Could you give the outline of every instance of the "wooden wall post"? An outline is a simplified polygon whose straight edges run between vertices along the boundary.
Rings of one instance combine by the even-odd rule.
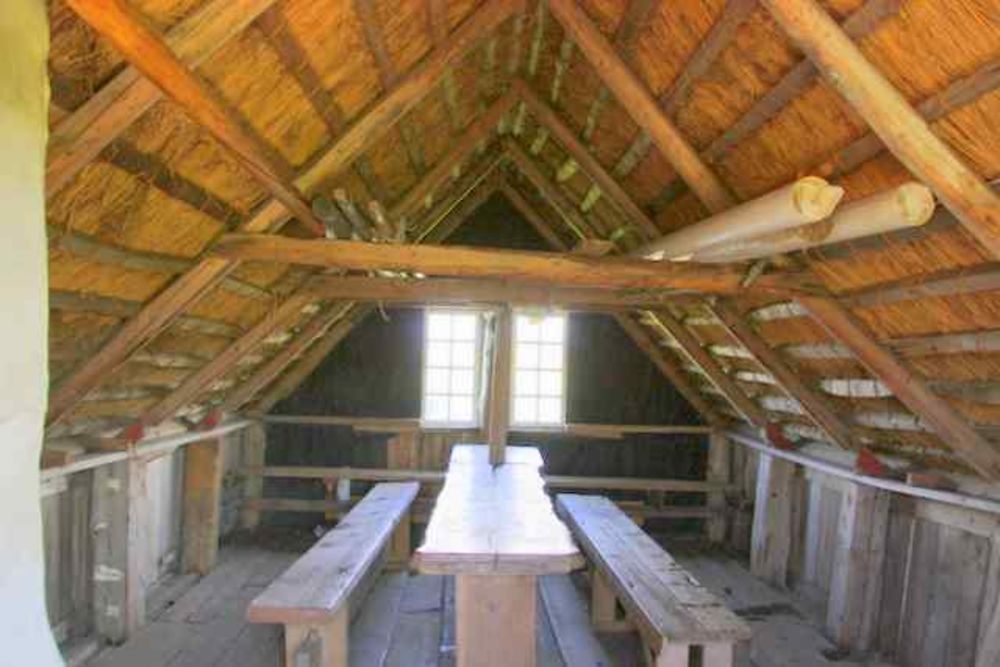
[[[217,558],[219,531],[222,470],[221,439],[213,439],[190,444],[185,450],[182,545],[182,571],[206,575],[213,567]]]
[[[868,650],[874,642],[876,633],[880,598],[882,589],[881,582],[888,529],[890,493],[863,485],[850,483],[845,485],[837,529],[837,534],[827,611],[826,627],[831,638],[842,648],[863,651]]]
[[[266,427],[261,423],[255,423],[243,430],[241,436],[244,464],[249,467],[263,467],[266,462]],[[244,480],[244,501],[255,501],[263,498],[263,477],[259,475],[247,475]],[[260,518],[260,511],[257,507],[245,502],[241,514],[241,524],[244,529],[251,530],[255,529],[259,526]]]
[[[509,306],[500,309],[497,314],[492,370],[490,381],[489,401],[486,412],[487,416],[486,430],[489,446],[490,460],[494,465],[503,463],[510,418],[510,406],[513,324],[513,315]]]
[[[93,536],[94,622],[95,633],[100,640],[115,644],[122,642],[145,621],[145,580],[140,565],[140,550],[145,543],[145,531],[147,523],[145,512],[145,461],[137,458],[97,467],[94,471],[91,522]]]
[[[730,476],[730,453],[731,447],[729,441],[721,431],[715,430],[709,435],[708,442],[706,481],[716,483],[724,484],[728,483]],[[706,522],[706,534],[709,541],[715,544],[721,544],[726,540],[727,526],[726,500],[725,491],[710,491],[706,494],[707,508],[712,513]]]
[[[786,587],[791,548],[794,493],[796,470],[794,464],[761,452],[759,457],[755,507],[751,543],[751,573],[779,586]]]

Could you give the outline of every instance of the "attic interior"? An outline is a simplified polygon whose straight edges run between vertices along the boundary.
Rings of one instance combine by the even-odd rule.
[[[8,455],[0,477],[0,630],[15,664],[176,667],[180,665],[339,665],[1000,666],[1000,85],[1000,3],[982,0],[6,0],[0,14],[0,132],[4,147],[0,183],[8,241],[0,250],[6,324],[0,430]]]

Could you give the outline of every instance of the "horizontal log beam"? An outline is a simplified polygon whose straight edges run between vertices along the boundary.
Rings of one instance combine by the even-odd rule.
[[[789,274],[762,275],[750,288],[741,288],[744,273],[740,267],[696,267],[616,257],[596,258],[545,252],[519,251],[458,246],[426,246],[374,244],[354,241],[306,240],[267,235],[230,234],[223,237],[213,250],[216,255],[230,259],[295,264],[366,271],[379,269],[422,273],[433,276],[502,278],[514,281],[548,281],[555,285],[619,288],[688,290],[715,293],[732,293],[748,289],[763,293],[791,293],[800,291],[802,281]]]

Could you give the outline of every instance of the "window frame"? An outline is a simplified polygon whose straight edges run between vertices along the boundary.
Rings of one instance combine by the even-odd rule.
[[[512,316],[511,355],[510,373],[509,418],[510,430],[521,432],[554,432],[564,430],[567,423],[568,371],[568,359],[569,313],[565,311],[551,310],[544,313],[541,317],[559,316],[563,322],[562,339],[559,344],[562,349],[560,373],[561,377],[560,398],[560,416],[557,422],[522,422],[517,420],[515,414],[517,397],[518,345],[518,317],[538,316],[532,310],[513,310]],[[540,364],[530,370],[540,373],[543,369]],[[536,401],[544,397],[540,394],[530,396]],[[546,343],[540,340],[534,343],[540,347]]]
[[[483,387],[483,354],[485,339],[485,326],[484,309],[459,307],[428,307],[424,309],[424,328],[421,353],[420,423],[422,428],[437,430],[458,430],[479,429],[483,427],[483,411],[477,403],[482,395]],[[430,330],[429,317],[432,313],[461,314],[471,314],[475,319],[474,357],[472,399],[472,419],[468,421],[434,420],[425,418],[427,398],[428,355],[430,341]],[[447,343],[452,344],[455,339],[449,338]],[[450,365],[446,367],[450,371],[455,368]],[[453,394],[442,394],[450,398]]]

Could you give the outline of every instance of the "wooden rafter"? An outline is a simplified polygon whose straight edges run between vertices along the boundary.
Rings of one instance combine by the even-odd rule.
[[[162,90],[130,65],[124,69],[81,106],[58,123],[51,133],[47,154],[46,179],[46,197],[50,199],[66,185],[134,122],[162,98]],[[174,27],[165,38],[168,46],[190,67],[196,67],[242,31],[258,16],[269,8],[277,0],[212,0]]]
[[[646,316],[652,325],[658,328],[677,343],[681,350],[696,367],[700,368],[702,372],[743,417],[758,427],[766,427],[769,421],[765,412],[732,378],[728,376],[718,363],[691,333],[687,328],[666,311],[647,311]]]
[[[718,212],[735,204],[733,196],[722,182],[705,164],[672,122],[664,115],[657,102],[637,77],[619,57],[611,46],[574,0],[549,0],[550,9],[587,58],[603,81],[616,95],[621,105],[633,118],[637,124],[648,132],[660,151],[711,212]]]
[[[886,146],[908,169],[930,187],[957,218],[970,235],[978,241],[992,259],[1000,258],[1000,199],[980,177],[957,156],[955,152],[932,132],[926,122],[890,82],[869,62],[861,51],[819,4],[812,0],[762,0],[778,23],[834,87],[865,120]]]
[[[965,421],[960,414],[945,401],[933,393],[926,383],[909,370],[897,356],[878,343],[867,329],[845,308],[832,299],[810,297],[797,299],[817,323],[836,341],[850,350],[865,367],[888,387],[899,400],[934,429],[946,445],[957,453],[974,469],[985,477],[994,480],[1000,479],[1000,449],[989,442]]]
[[[552,225],[540,215],[533,205],[524,198],[520,191],[506,181],[501,185],[500,190],[509,201],[544,240],[554,249],[566,252],[570,248],[555,231]]]
[[[784,391],[801,405],[812,420],[827,433],[833,442],[846,449],[857,449],[857,444],[849,427],[833,409],[828,400],[824,398],[805,382],[799,373],[788,365],[778,352],[757,334],[733,305],[721,300],[708,304],[709,308],[732,337],[756,358],[758,362],[777,382]]]
[[[318,235],[323,235],[323,225],[314,216],[304,195],[295,184],[285,165],[278,163],[269,155],[270,151],[255,135],[250,132],[222,98],[196,74],[184,64],[178,56],[146,22],[144,18],[120,0],[68,0],[67,4],[88,24],[112,43],[127,60],[175,101],[194,119],[234,153],[243,165],[266,189]]]
[[[837,295],[842,305],[850,307],[874,307],[887,305],[903,301],[988,292],[1000,292],[1000,269],[994,264],[986,264],[980,267],[970,268],[951,269],[928,275],[907,278]]]

